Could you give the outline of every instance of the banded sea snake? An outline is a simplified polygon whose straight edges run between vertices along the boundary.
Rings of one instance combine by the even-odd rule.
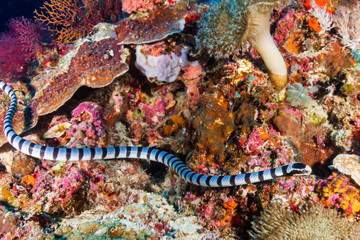
[[[0,88],[9,96],[11,101],[10,106],[4,118],[3,130],[8,142],[16,149],[23,153],[33,157],[46,160],[61,161],[83,161],[94,160],[117,159],[128,159],[134,158],[154,161],[162,163],[171,168],[185,180],[193,184],[208,187],[227,187],[243,185],[271,180],[279,177],[299,175],[309,175],[312,170],[310,166],[300,163],[295,163],[263,171],[236,175],[220,176],[214,176],[198,174],[187,167],[185,163],[175,156],[167,152],[152,148],[140,147],[118,147],[96,148],[56,148],[39,145],[28,141],[17,135],[13,129],[12,125],[13,117],[17,109],[17,99],[13,90],[5,83],[0,80]]]

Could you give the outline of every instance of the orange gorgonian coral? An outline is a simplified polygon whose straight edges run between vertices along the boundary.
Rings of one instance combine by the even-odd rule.
[[[106,0],[102,1],[92,0],[51,0],[44,3],[42,7],[43,11],[34,11],[36,20],[56,27],[50,30],[57,33],[57,42],[72,42],[78,38],[85,37],[97,23],[104,22],[109,22],[114,23],[118,21],[121,13],[121,0]]]

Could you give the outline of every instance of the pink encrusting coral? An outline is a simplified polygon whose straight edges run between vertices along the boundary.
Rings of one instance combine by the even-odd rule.
[[[164,118],[165,114],[165,107],[166,107],[164,102],[163,99],[159,98],[161,99],[156,99],[151,103],[142,103],[140,109],[141,107],[141,111],[145,114],[145,121],[151,126],[155,126],[159,124]]]
[[[137,1],[131,0],[125,0],[123,1],[122,2],[122,11],[129,13],[136,12],[145,12],[153,9],[159,4],[164,2],[164,0],[135,0]]]
[[[66,146],[70,148],[89,147],[104,147],[107,141],[107,135],[105,131],[105,121],[102,109],[101,107],[93,103],[87,102],[83,102],[77,107],[73,110],[72,119],[70,120],[71,126],[67,130],[65,134],[65,139],[68,139]]]

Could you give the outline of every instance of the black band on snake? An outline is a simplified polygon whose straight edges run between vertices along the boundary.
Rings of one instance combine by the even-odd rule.
[[[171,168],[185,180],[193,184],[208,187],[226,187],[237,186],[266,181],[286,176],[303,175],[309,175],[312,170],[310,166],[300,163],[296,163],[258,172],[235,175],[221,176],[214,176],[198,174],[187,167],[185,163],[175,156],[167,152],[152,148],[140,147],[118,147],[96,148],[56,148],[39,145],[28,141],[17,135],[13,129],[12,124],[13,117],[17,109],[17,99],[13,90],[5,83],[0,80],[0,88],[10,97],[11,101],[9,109],[6,113],[3,126],[4,134],[11,145],[18,150],[23,153],[33,157],[46,160],[63,161],[83,161],[113,159],[145,159],[162,163]]]

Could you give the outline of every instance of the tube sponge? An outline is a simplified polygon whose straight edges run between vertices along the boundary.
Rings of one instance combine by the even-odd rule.
[[[218,3],[214,3],[207,13],[202,18],[199,23],[200,28],[197,37],[197,45],[200,50],[207,50],[213,57],[227,57],[238,54],[242,49],[246,43],[250,43],[259,53],[267,66],[269,72],[270,78],[276,89],[282,89],[287,84],[287,68],[285,63],[270,34],[270,16],[274,7],[277,7],[287,2],[284,0],[223,0]]]

